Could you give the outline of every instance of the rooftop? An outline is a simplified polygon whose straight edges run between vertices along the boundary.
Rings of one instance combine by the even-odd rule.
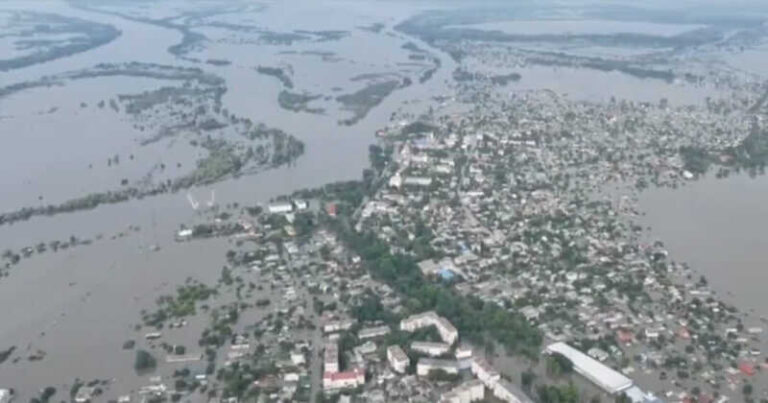
[[[569,359],[573,364],[575,370],[582,375],[609,393],[614,394],[621,392],[629,388],[633,385],[633,381],[629,378],[609,367],[592,358],[578,350],[563,342],[558,342],[548,346],[545,351],[549,354],[558,353]]]

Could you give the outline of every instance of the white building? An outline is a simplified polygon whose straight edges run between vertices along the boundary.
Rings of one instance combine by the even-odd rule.
[[[434,311],[428,311],[418,314],[412,315],[407,318],[403,319],[400,324],[401,330],[405,331],[412,332],[421,328],[429,326],[434,325],[436,320],[437,320],[438,316]]]
[[[296,209],[300,211],[303,210],[305,210],[309,208],[309,205],[307,201],[303,200],[294,200],[293,203]]]
[[[470,370],[471,368],[473,352],[470,346],[464,345],[459,345],[456,349],[454,354],[459,364],[461,370]]]
[[[609,358],[609,354],[605,351],[596,347],[593,347],[587,351],[587,355],[598,360],[602,362],[608,359]]]
[[[551,354],[558,353],[562,355],[572,362],[574,370],[595,384],[609,394],[614,395],[621,393],[633,386],[633,381],[627,377],[563,342],[557,342],[546,347],[545,354]]]
[[[288,213],[293,211],[293,205],[288,202],[280,202],[276,203],[272,203],[268,205],[268,212],[271,214],[281,214]]]
[[[470,346],[462,344],[457,347],[455,352],[455,356],[457,360],[460,360],[472,358],[473,354],[472,348]]]
[[[411,332],[424,327],[435,326],[444,342],[445,342],[452,346],[458,339],[458,331],[448,320],[439,316],[433,311],[427,311],[427,312],[416,314],[402,320],[400,324],[401,330]]]
[[[414,341],[410,346],[412,350],[429,355],[434,357],[446,354],[451,350],[451,346],[446,343],[432,342],[418,341]]]
[[[326,372],[323,377],[323,388],[327,390],[337,389],[354,388],[365,384],[365,372],[359,368],[352,369],[354,370],[343,372]]]
[[[413,154],[410,159],[411,162],[416,165],[426,165],[428,164],[430,159],[428,154]]]
[[[481,357],[476,357],[472,360],[471,369],[472,374],[485,384],[490,385],[500,379],[500,375],[486,360]]]
[[[359,355],[363,356],[375,353],[377,349],[377,347],[375,343],[371,341],[368,341],[359,346],[355,347],[354,352]]]
[[[10,401],[12,397],[11,391],[8,389],[0,389],[0,403],[6,403]]]
[[[405,373],[410,363],[410,359],[405,353],[399,345],[393,345],[387,348],[387,358],[391,366],[395,372],[401,373]]]
[[[389,180],[389,186],[395,188],[399,188],[403,185],[403,180],[399,172],[392,176]]]
[[[641,390],[638,386],[633,386],[623,392],[633,403],[663,403],[663,400],[657,398],[654,394],[650,393],[646,393]]]
[[[525,320],[531,321],[538,320],[540,315],[540,312],[538,308],[529,305],[520,309],[520,313],[527,319]]]
[[[95,387],[81,386],[78,390],[76,394],[74,399],[76,403],[85,403],[91,401],[94,395],[95,391]]]
[[[408,186],[412,186],[429,187],[432,183],[432,178],[427,177],[408,176],[410,177],[406,177],[402,180],[402,184]]]
[[[382,326],[373,327],[365,328],[361,329],[358,333],[358,339],[363,340],[371,338],[380,337],[390,333],[390,328],[386,324]]]
[[[447,373],[452,374],[458,374],[459,371],[458,362],[454,360],[445,359],[441,359],[421,358],[417,364],[417,375],[422,376],[427,376],[431,371],[436,370],[441,370]]]
[[[306,358],[303,352],[297,351],[299,352],[292,352],[290,356],[291,362],[295,365],[302,365],[306,362]]]
[[[325,333],[329,333],[341,331],[350,329],[354,323],[352,320],[339,320],[337,321],[333,321],[327,322],[324,326],[323,330]]]
[[[452,390],[442,395],[440,401],[442,403],[470,403],[476,401],[485,399],[485,387],[479,380],[474,380],[463,383]]]
[[[447,343],[451,345],[455,343],[458,339],[458,332],[456,328],[445,318],[439,317],[435,325],[436,325],[437,329],[440,334],[442,339]]]
[[[334,373],[339,372],[339,367],[338,344],[330,342],[325,345],[324,360],[324,371],[327,373]]]

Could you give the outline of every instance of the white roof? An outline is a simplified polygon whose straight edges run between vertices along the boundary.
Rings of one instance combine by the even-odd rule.
[[[630,400],[634,403],[642,403],[646,401],[646,396],[637,386],[633,386],[625,391],[625,393]]]
[[[563,342],[558,342],[547,346],[546,353],[558,353],[569,359],[573,364],[574,370],[596,384],[610,394],[615,394],[629,388],[633,385],[633,381],[629,378],[583,353]]]

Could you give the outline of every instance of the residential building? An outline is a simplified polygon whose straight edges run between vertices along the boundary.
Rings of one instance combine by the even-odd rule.
[[[434,342],[414,341],[410,346],[412,350],[429,355],[434,357],[446,354],[451,350],[451,346],[445,343]]]
[[[354,352],[359,355],[362,356],[372,354],[376,352],[377,348],[377,347],[375,343],[371,341],[368,341],[359,346],[355,347]]]
[[[405,373],[410,363],[410,359],[405,353],[400,346],[396,345],[388,346],[387,353],[387,358],[391,366],[395,372],[401,373]]]
[[[337,320],[333,321],[329,321],[324,325],[323,330],[325,333],[329,333],[347,330],[353,327],[354,321],[350,320]]]
[[[447,373],[452,374],[458,374],[459,369],[457,361],[448,359],[441,359],[421,358],[417,364],[417,375],[422,376],[427,376],[431,371],[436,370],[441,370]]]
[[[361,368],[356,368],[352,370],[343,372],[325,372],[323,379],[323,388],[327,390],[336,389],[355,388],[365,384],[365,373]]]
[[[361,329],[358,333],[358,339],[363,340],[371,338],[380,337],[390,333],[391,329],[386,324],[381,326],[365,328]]]
[[[448,320],[439,316],[433,311],[428,311],[426,312],[414,315],[402,320],[400,326],[402,330],[412,332],[420,328],[431,326],[436,326],[436,327],[444,342],[448,343],[450,345],[454,344],[458,338],[458,331]]]
[[[332,373],[339,372],[339,366],[338,345],[332,342],[328,342],[325,347],[324,358],[324,371],[327,373]]]
[[[405,331],[412,332],[418,329],[429,326],[434,325],[436,320],[437,320],[438,316],[434,311],[428,311],[418,314],[412,315],[407,318],[403,319],[400,324],[401,330]]]
[[[478,380],[471,380],[460,385],[448,392],[442,395],[440,401],[442,403],[470,403],[476,401],[485,399],[485,386]]]
[[[435,324],[439,333],[440,333],[442,339],[447,343],[451,345],[455,343],[458,339],[458,332],[456,328],[445,318],[439,317]]]
[[[463,344],[457,347],[455,351],[455,356],[457,360],[467,359],[472,358],[473,352],[471,347],[467,345]]]
[[[268,212],[271,214],[279,214],[290,213],[293,209],[293,205],[288,202],[280,202],[276,203],[272,203],[268,205]]]
[[[500,379],[500,375],[486,360],[481,357],[476,357],[472,360],[471,369],[471,373],[475,376],[481,381],[487,385]]]
[[[402,181],[402,185],[408,186],[412,186],[429,187],[432,183],[432,178],[428,177],[421,177],[411,176],[409,177],[405,177]]]

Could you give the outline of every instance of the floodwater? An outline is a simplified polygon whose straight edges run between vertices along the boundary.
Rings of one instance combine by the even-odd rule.
[[[142,178],[155,166],[165,162],[164,178],[181,175],[194,168],[194,163],[202,152],[184,142],[169,138],[143,147],[139,143],[149,135],[134,128],[131,119],[125,113],[112,110],[107,102],[118,94],[132,94],[173,84],[166,81],[142,78],[107,77],[74,81],[63,87],[38,88],[18,93],[0,101],[4,118],[0,123],[0,142],[13,145],[0,152],[0,171],[8,174],[3,176],[4,196],[0,202],[0,211],[10,211],[29,206],[56,204],[94,192],[103,192],[120,188],[122,179],[133,183]],[[120,164],[112,164],[107,161],[114,156],[120,157]],[[107,101],[104,107],[98,108],[97,103]]]
[[[722,95],[716,89],[705,86],[698,86],[680,82],[669,83],[663,80],[646,78],[639,78],[615,71],[611,72],[602,72],[588,69],[541,66],[528,66],[516,70],[521,76],[521,81],[511,84],[508,88],[513,91],[519,91],[545,89],[568,95],[570,99],[597,102],[606,102],[612,99],[656,103],[665,98],[671,105],[704,105],[708,96],[715,98]],[[607,86],[595,85],[596,82],[610,82]]]
[[[362,2],[330,1],[326,7],[305,0],[305,13],[291,20],[289,5],[277,4],[258,20],[260,26],[275,29],[287,25],[300,29],[345,29],[351,34],[337,41],[283,45],[236,45],[215,28],[199,29],[211,38],[205,49],[188,55],[202,59],[217,58],[233,62],[225,66],[197,64],[174,57],[166,49],[182,40],[179,31],[70,7],[61,1],[1,2],[1,8],[28,7],[115,25],[123,34],[111,43],[83,53],[0,75],[3,85],[89,68],[99,63],[139,62],[200,68],[225,78],[228,88],[222,102],[231,113],[282,129],[306,143],[305,154],[289,166],[189,190],[200,200],[215,191],[217,203],[251,205],[300,189],[321,186],[332,181],[358,179],[368,164],[368,147],[374,140],[374,132],[388,124],[393,113],[404,108],[415,116],[429,109],[431,96],[452,95],[449,84],[455,65],[450,58],[420,41],[391,32],[391,25],[431,4],[396,3],[383,14],[366,14]],[[229,240],[177,243],[172,239],[179,226],[200,220],[199,213],[190,208],[185,191],[77,212],[0,226],[0,249],[14,249],[75,236],[95,243],[23,259],[0,284],[0,349],[17,346],[20,362],[0,364],[0,387],[13,386],[24,401],[48,384],[58,387],[60,398],[74,379],[115,378],[106,398],[113,398],[147,382],[132,372],[132,354],[121,349],[124,340],[133,339],[143,346],[143,332],[134,330],[142,309],[152,309],[156,296],[170,293],[189,276],[207,284],[218,278]],[[157,162],[183,161],[189,167],[196,151],[176,145],[160,144],[149,150],[136,148],[140,134],[118,114],[94,108],[93,102],[123,93],[135,93],[164,84],[161,80],[111,77],[79,80],[63,87],[29,90],[0,101],[0,183],[3,187],[0,209],[4,211],[39,202],[53,203],[87,191],[115,188],[122,177],[135,177]],[[365,83],[348,80],[361,73],[392,73],[415,78],[412,85],[395,91],[354,126],[338,126],[338,106],[323,101],[327,114],[298,113],[281,109],[275,101],[282,88],[278,80],[254,71],[258,65],[293,67],[296,90],[334,96],[359,90]],[[540,70],[522,70],[523,80],[509,89],[547,88],[583,97],[605,99],[609,91],[591,96],[589,86],[565,87],[565,82],[605,80],[605,73],[570,72],[572,77],[562,77],[561,69]],[[442,66],[430,81],[419,85],[415,66],[403,66],[409,53],[400,47],[409,40],[441,59]],[[184,332],[174,331],[173,340],[194,347],[202,324],[194,320]],[[619,98],[642,94],[648,83],[639,80],[621,91]],[[294,53],[308,50],[333,52],[341,61],[325,61],[321,57]],[[378,21],[388,26],[379,35],[356,28]],[[119,168],[105,169],[106,158],[117,153],[122,157]],[[40,363],[25,360],[39,349],[48,353]],[[665,94],[661,85],[648,87],[647,94]],[[623,81],[626,77],[610,73],[609,81]],[[668,98],[685,91],[671,87]],[[126,161],[125,154],[136,153],[136,161]],[[330,92],[335,85],[341,88],[339,94]]]
[[[768,308],[765,304],[765,295],[768,284],[768,232],[765,227],[768,217],[768,176],[751,177],[745,173],[720,179],[710,176],[690,182],[677,189],[650,189],[640,193],[639,208],[647,214],[639,220],[651,228],[650,233],[653,238],[663,241],[675,261],[688,263],[692,269],[704,275],[725,300],[755,311],[755,315],[768,317]]]
[[[113,398],[147,383],[147,377],[136,376],[132,368],[133,352],[121,350],[122,342],[133,338],[142,348],[144,331],[134,331],[142,309],[153,309],[156,296],[171,293],[187,276],[211,284],[219,275],[229,243],[226,239],[176,244],[173,238],[180,225],[197,222],[199,214],[190,208],[185,191],[51,217],[41,217],[0,227],[0,249],[14,249],[75,236],[95,243],[23,259],[0,284],[0,302],[5,308],[0,315],[0,349],[16,346],[20,362],[0,365],[0,387],[13,386],[22,400],[37,395],[40,388],[52,384],[62,396],[76,376],[86,380],[115,378],[106,397]],[[180,60],[167,53],[167,48],[181,40],[178,31],[68,7],[60,2],[40,2],[38,6],[61,14],[113,24],[123,32],[117,40],[94,50],[0,75],[3,85],[91,67],[99,63],[139,62],[201,67],[226,79],[229,88],[222,102],[232,113],[285,130],[306,143],[306,153],[293,165],[190,190],[197,199],[205,201],[213,190],[219,203],[257,204],[279,195],[340,180],[358,179],[368,163],[367,148],[374,140],[374,131],[386,125],[392,113],[409,101],[409,112],[427,111],[429,96],[446,95],[446,83],[453,68],[450,59],[432,49],[445,66],[428,82],[396,91],[354,126],[339,126],[333,112],[323,116],[281,110],[275,101],[281,88],[278,81],[253,70],[259,63],[273,65],[275,53],[311,48],[307,47],[263,47],[249,56],[241,47],[211,44],[209,57],[220,57],[234,62],[228,66],[199,65]],[[134,177],[162,159],[192,158],[190,149],[160,145],[149,151],[135,143],[142,135],[120,114],[93,106],[95,102],[121,94],[136,93],[167,83],[161,80],[112,77],[78,80],[61,87],[24,91],[0,101],[0,136],[3,142],[0,176],[4,189],[0,206],[4,211],[39,202],[52,203],[87,192],[117,188],[121,177]],[[353,26],[403,17],[399,15],[347,21],[352,37],[347,41],[317,43],[312,49],[333,51],[348,59],[362,55],[368,60],[350,62],[351,69],[336,69],[316,56],[296,66],[296,85],[323,92],[328,88],[315,86],[325,80],[349,84],[344,92],[357,90],[342,76],[391,70],[408,57],[400,47],[408,39],[382,34],[373,39],[368,31],[353,31]],[[206,317],[192,320],[189,327],[172,335],[173,341],[194,347]],[[117,152],[121,157],[120,167],[106,168],[106,159]],[[368,43],[383,54],[394,54],[392,61],[364,51]],[[40,350],[47,354],[41,362],[27,361],[27,357]],[[5,2],[2,7],[24,6],[28,3]],[[137,161],[126,160],[125,155],[135,152]],[[141,44],[141,59],[137,60],[136,45]]]
[[[755,74],[764,77],[768,74],[768,45],[762,43],[762,45],[752,48],[744,50],[735,51],[727,57],[728,64],[738,69],[750,74]]]

